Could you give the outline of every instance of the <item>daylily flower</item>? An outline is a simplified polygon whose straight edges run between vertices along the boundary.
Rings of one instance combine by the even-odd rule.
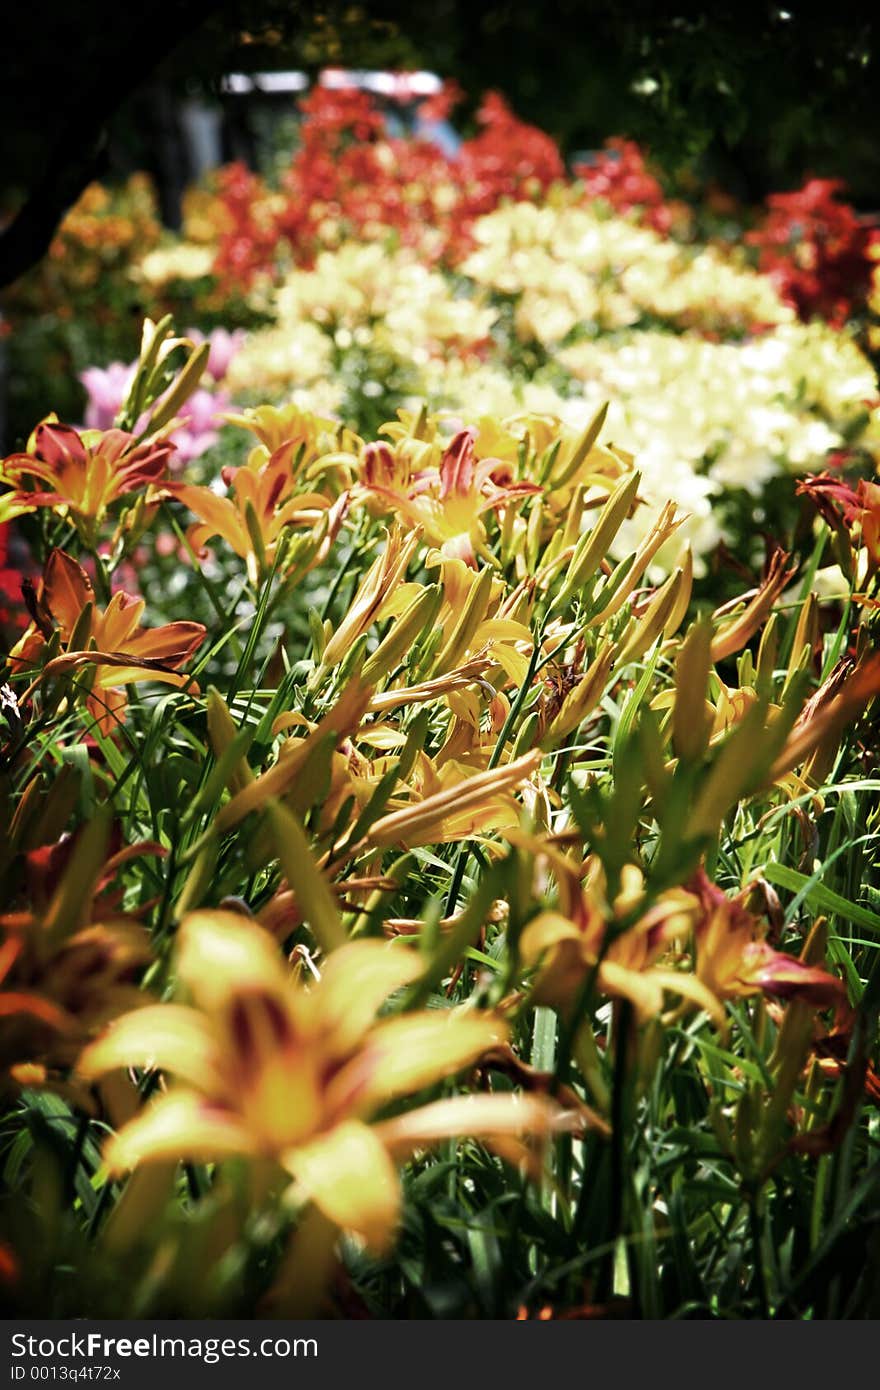
[[[418,975],[422,966],[412,953],[372,941],[349,943],[330,955],[319,983],[309,988],[288,973],[272,937],[249,919],[224,911],[190,913],[179,928],[177,974],[193,1002],[148,1006],[118,1021],[80,1056],[79,1073],[90,1080],[124,1066],[158,1067],[174,1078],[167,1091],[111,1138],[103,1154],[110,1172],[120,1173],[139,1164],[184,1160],[211,1161],[236,1156],[275,1160],[332,1222],[361,1236],[373,1249],[387,1248],[398,1222],[401,1194],[391,1152],[469,1131],[469,1111],[457,1100],[428,1106],[378,1128],[369,1123],[383,1106],[471,1066],[506,1037],[505,1025],[493,1015],[434,1010],[381,1019],[375,1015],[388,996]],[[530,1097],[488,1097],[498,1130],[514,1123],[523,1131],[543,1119],[546,1131],[548,1110],[528,1104]],[[478,1134],[487,1124],[478,1104],[472,1116]]]
[[[53,1080],[56,1072],[72,1064],[82,1044],[110,1019],[139,1006],[145,997],[135,984],[137,972],[152,959],[149,936],[144,927],[118,909],[118,894],[107,891],[121,865],[137,855],[164,853],[157,844],[134,844],[112,850],[107,815],[99,815],[87,826],[57,842],[25,851],[21,858],[22,880],[29,890],[30,907],[9,911],[0,916],[0,1066],[15,1083],[34,1086]]]
[[[682,970],[656,964],[661,957],[686,937],[697,908],[696,899],[678,888],[662,893],[652,905],[642,909],[644,890],[642,875],[635,864],[625,867],[619,895],[612,903],[607,900],[605,877],[599,859],[592,856],[580,864],[547,841],[512,835],[508,837],[544,858],[559,888],[559,909],[542,911],[525,926],[520,942],[521,957],[527,966],[538,966],[533,998],[568,1013],[573,1008],[588,976],[593,972],[600,993],[629,1000],[642,1020],[661,1014],[665,993],[673,993],[707,1011],[718,1023],[724,1020],[718,1001],[702,981]]]
[[[296,480],[291,467],[291,458],[297,449],[293,440],[279,446],[262,467],[245,466],[224,471],[224,481],[231,487],[227,496],[220,496],[209,487],[177,482],[168,484],[169,491],[200,519],[188,528],[188,541],[196,553],[203,552],[207,541],[216,535],[221,536],[246,563],[248,577],[254,586],[271,569],[279,543],[288,527],[308,528],[313,532],[318,553],[313,557],[314,564],[327,551],[343,520],[347,506],[345,493],[334,502],[322,493],[296,491]]]
[[[406,536],[400,527],[396,527],[388,536],[382,551],[364,577],[342,621],[328,642],[323,653],[323,663],[329,667],[339,662],[357,639],[364,633],[382,616],[384,607],[392,596],[396,596],[404,581],[407,569],[420,541],[420,535],[415,531]]]
[[[329,783],[322,797],[320,807],[315,809],[314,826],[322,833],[331,830],[344,804],[352,798],[359,809],[367,804],[378,783],[395,761],[390,751],[385,756],[369,757],[355,745],[362,742],[374,749],[399,751],[406,742],[406,736],[389,725],[374,723],[352,737],[341,738],[337,746],[329,755]],[[321,738],[321,726],[299,714],[281,715],[273,725],[273,733],[285,732],[296,727],[303,731],[303,738],[291,737],[283,746],[279,762],[304,753]],[[295,795],[296,780],[292,787]]]
[[[763,993],[781,1000],[797,998],[822,1009],[846,1003],[846,990],[841,980],[819,967],[805,964],[786,953],[774,949],[765,938],[760,922],[748,908],[749,888],[730,899],[701,870],[688,886],[700,902],[700,916],[694,927],[696,954],[695,966],[697,978],[719,999],[734,999]]]
[[[469,776],[470,770],[450,761],[440,769],[437,780],[438,790],[382,817],[371,826],[365,838],[372,847],[381,848],[449,842],[516,826],[521,818],[521,808],[511,793],[527,784],[540,765],[541,755],[537,752]]]
[[[10,455],[0,466],[0,480],[16,489],[13,498],[28,506],[49,507],[63,515],[68,515],[83,528],[87,542],[94,543],[97,528],[110,506],[121,497],[136,492],[141,493],[164,479],[175,446],[160,435],[138,443],[133,435],[118,429],[77,431],[51,414],[35,428],[28,442],[27,452]],[[25,484],[30,478],[46,485],[45,490],[31,491]]]
[[[474,447],[477,431],[472,427],[457,433],[444,452],[437,472],[426,472],[415,480],[407,496],[383,484],[364,484],[366,491],[383,501],[390,509],[422,529],[428,541],[439,547],[444,555],[456,556],[475,568],[477,555],[490,560],[482,517],[487,511],[500,509],[507,504],[542,491],[536,483],[509,481],[509,466],[496,459],[476,460]]]
[[[444,635],[431,671],[436,676],[449,671],[466,661],[486,656],[496,665],[496,686],[498,676],[505,685],[521,686],[526,678],[534,641],[529,626],[511,616],[511,604],[504,593],[505,585],[494,582],[493,570],[477,572],[460,558],[441,554],[429,559],[429,565],[439,565],[444,596],[444,602],[439,621]]]
[[[267,453],[249,459],[249,466],[259,466],[284,445],[292,445],[299,456],[300,467],[305,467],[321,455],[336,448],[351,452],[359,441],[352,431],[342,428],[337,420],[304,409],[295,402],[284,406],[263,405],[227,415],[225,420],[249,431],[256,436]]]
[[[107,737],[121,720],[127,701],[125,686],[147,680],[197,690],[194,682],[180,671],[204,639],[206,630],[200,622],[176,621],[151,630],[140,625],[145,603],[118,591],[103,612],[96,606],[93,588],[85,570],[68,554],[56,548],[49,555],[35,600],[35,619],[9,654],[14,666],[22,671],[38,666],[56,629],[64,651],[43,667],[43,675],[61,674],[84,667],[94,668],[85,704],[102,734]]]
[[[395,444],[381,440],[365,444],[358,461],[358,473],[360,481],[354,490],[356,498],[363,498],[370,513],[380,517],[387,514],[389,507],[389,494],[403,501],[407,501],[413,477],[412,439],[404,435]],[[426,450],[430,457],[434,447],[415,440],[422,453]]]

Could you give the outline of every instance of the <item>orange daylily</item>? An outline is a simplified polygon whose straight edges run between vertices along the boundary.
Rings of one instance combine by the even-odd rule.
[[[272,937],[250,919],[222,910],[187,915],[178,933],[176,970],[193,1003],[169,1003],[148,1007],[119,1020],[80,1057],[79,1074],[89,1080],[131,1065],[160,1068],[175,1078],[167,1090],[109,1140],[103,1155],[111,1172],[120,1173],[139,1164],[183,1160],[210,1161],[236,1155],[275,1160],[330,1220],[380,1250],[392,1240],[400,1212],[400,1187],[391,1153],[466,1131],[487,1132],[485,1101],[498,1133],[515,1124],[521,1132],[543,1123],[546,1133],[550,1111],[531,1097],[490,1096],[472,1112],[455,1100],[430,1106],[379,1127],[370,1122],[381,1107],[472,1065],[506,1037],[505,1025],[493,1015],[433,1010],[376,1020],[376,1014],[389,995],[418,976],[421,966],[416,955],[375,941],[349,942],[329,956],[319,983],[309,987],[289,973]]]
[[[96,528],[111,505],[121,497],[133,493],[142,493],[165,478],[168,463],[176,446],[158,434],[138,443],[134,435],[119,429],[78,431],[50,415],[36,427],[29,439],[26,452],[10,455],[0,465],[0,480],[14,488],[13,499],[21,507],[49,507],[65,515],[69,514],[86,530],[88,543],[94,543]],[[35,480],[46,485],[45,490],[33,491],[26,486],[26,480]]]
[[[226,496],[220,496],[209,487],[179,482],[169,483],[169,491],[200,519],[187,530],[188,541],[196,553],[203,553],[208,539],[220,535],[246,563],[248,578],[254,586],[271,569],[278,546],[287,527],[311,528],[316,544],[310,565],[324,558],[345,517],[348,501],[345,492],[335,500],[321,493],[298,491],[292,462],[299,446],[294,439],[282,444],[260,465],[224,470],[223,479],[231,489]]]
[[[749,889],[729,899],[701,870],[689,886],[700,902],[700,916],[694,928],[696,975],[718,999],[747,997],[761,993],[783,1000],[798,998],[820,1009],[846,1004],[846,990],[841,980],[819,967],[804,963],[786,953],[774,949],[765,938],[760,923],[746,905]]]
[[[124,686],[150,680],[193,690],[198,686],[180,671],[204,639],[207,630],[200,622],[176,621],[152,630],[139,626],[145,602],[118,591],[103,612],[95,604],[94,591],[86,571],[66,552],[56,549],[50,552],[34,603],[34,620],[10,653],[14,667],[21,669],[37,666],[56,628],[65,651],[45,665],[43,674],[59,674],[85,666],[93,668],[94,675],[85,704],[102,734],[109,735],[120,721],[127,702]],[[69,645],[75,636],[79,645],[74,649]]]

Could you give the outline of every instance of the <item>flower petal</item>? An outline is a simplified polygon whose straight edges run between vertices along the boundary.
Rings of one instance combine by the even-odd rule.
[[[355,1105],[365,1113],[394,1098],[423,1088],[452,1075],[478,1060],[485,1052],[507,1041],[508,1031],[503,1021],[489,1013],[464,1015],[451,1011],[432,1010],[379,1022],[369,1035],[358,1055],[338,1073],[327,1088],[327,1103],[331,1112]]]
[[[524,928],[520,940],[520,953],[524,961],[530,965],[536,962],[544,952],[565,940],[577,942],[581,939],[581,934],[575,924],[560,913],[548,911],[539,914]]]
[[[129,1170],[144,1162],[158,1162],[171,1160],[203,1162],[255,1152],[255,1146],[247,1129],[233,1113],[211,1103],[192,1091],[180,1090],[170,1092],[148,1106],[107,1143],[103,1153],[103,1159],[109,1171],[115,1174]]]
[[[88,602],[94,602],[94,592],[86,571],[67,553],[57,548],[51,551],[45,565],[42,586],[42,595],[52,615],[59,622],[64,638],[69,638],[75,628],[81,612]]]
[[[76,1069],[83,1078],[92,1080],[110,1071],[131,1066],[161,1068],[209,1092],[215,1092],[222,1081],[216,1062],[216,1037],[208,1021],[196,1010],[183,1005],[167,1003],[144,1007],[115,1021],[104,1034],[82,1052]]]
[[[340,1228],[358,1233],[372,1250],[379,1252],[390,1246],[399,1218],[401,1196],[397,1172],[386,1148],[371,1128],[356,1121],[346,1121],[311,1143],[290,1151],[282,1157],[283,1166],[294,1176],[318,1207]]]
[[[562,1109],[547,1098],[536,1094],[507,1093],[457,1096],[435,1102],[378,1124],[374,1128],[381,1141],[400,1157],[442,1140],[457,1137],[481,1139],[527,1135],[545,1137],[555,1132],[579,1130],[584,1122],[576,1113]]]
[[[386,942],[363,941],[349,943],[332,954],[327,961],[319,988],[313,997],[320,1014],[322,1028],[327,1028],[327,1048],[338,1056],[353,1049],[371,1024],[380,1006],[390,994],[403,985],[412,981],[422,972],[423,964],[414,952],[388,946]]]
[[[243,991],[257,990],[272,993],[287,993],[284,965],[276,942],[266,931],[248,917],[225,910],[193,911],[185,916],[178,932],[177,955],[178,974],[200,1008],[212,1013]]]

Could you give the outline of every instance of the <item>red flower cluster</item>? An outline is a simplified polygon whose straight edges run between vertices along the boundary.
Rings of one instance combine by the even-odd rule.
[[[22,571],[14,562],[10,553],[10,544],[13,540],[11,523],[1,523],[0,528],[0,631],[9,627],[22,628],[26,621],[21,601],[21,587]]]
[[[661,234],[669,233],[675,219],[675,210],[666,200],[661,184],[648,168],[642,150],[636,142],[620,138],[614,138],[607,141],[604,149],[593,163],[575,165],[574,174],[580,179],[589,198],[605,200],[616,212],[625,214],[638,209],[641,221]]]
[[[267,187],[261,177],[251,171],[243,163],[237,162],[220,168],[215,175],[216,200],[221,213],[214,271],[221,283],[228,286],[249,287],[257,273],[273,266],[280,235]]]
[[[862,222],[852,207],[837,199],[844,186],[841,180],[812,178],[796,192],[772,195],[767,199],[768,213],[761,226],[747,235],[747,241],[760,249],[759,268],[773,278],[780,293],[790,302],[804,321],[818,315],[835,327],[840,327],[863,307],[870,285],[873,264],[869,250],[880,234]]]
[[[223,283],[248,286],[259,271],[272,272],[284,246],[298,264],[309,264],[320,249],[349,234],[368,240],[394,232],[404,245],[415,245],[428,260],[458,261],[471,248],[470,228],[475,218],[494,209],[503,198],[537,199],[566,174],[556,143],[544,132],[519,120],[498,93],[488,93],[477,115],[482,130],[451,159],[426,138],[389,139],[384,118],[367,93],[316,89],[300,103],[303,113],[302,142],[277,195],[261,179],[237,163],[218,171],[215,186],[220,210],[216,272]],[[459,94],[450,88],[419,112],[428,120],[444,115]]]
[[[478,137],[463,144],[460,161],[463,175],[463,215],[467,220],[491,212],[503,198],[535,200],[541,196],[549,186],[565,178],[565,167],[557,145],[550,136],[536,127],[520,121],[499,93],[490,91],[485,97],[476,116],[482,128]]]

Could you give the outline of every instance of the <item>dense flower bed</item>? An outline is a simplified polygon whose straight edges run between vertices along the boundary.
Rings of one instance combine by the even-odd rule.
[[[425,266],[414,251],[367,241],[346,241],[338,250],[321,252],[312,267],[292,270],[273,293],[271,326],[250,333],[231,362],[223,388],[243,401],[268,396],[339,415],[355,428],[375,427],[396,408],[424,397],[436,408],[511,415],[525,409],[582,424],[607,396],[615,402],[608,424],[617,445],[641,453],[647,498],[659,507],[671,496],[692,514],[686,532],[701,567],[721,539],[738,544],[745,498],[759,499],[776,477],[873,459],[880,441],[877,380],[871,364],[848,334],[817,322],[802,326],[768,279],[713,248],[682,246],[647,228],[591,210],[560,196],[543,206],[514,203],[473,223],[474,248],[453,274]],[[674,563],[674,549],[660,558]]]
[[[870,291],[877,238],[839,199],[838,185],[815,179],[800,193],[772,198],[766,214],[738,244],[696,240],[697,216],[667,193],[634,144],[619,141],[570,179],[551,140],[517,120],[499,97],[489,96],[480,111],[481,133],[452,160],[426,139],[389,139],[381,116],[364,93],[315,91],[304,104],[301,144],[276,186],[241,166],[230,166],[188,197],[184,237],[159,239],[154,223],[129,216],[124,289],[158,316],[170,309],[180,320],[225,334],[241,325],[213,388],[190,401],[187,434],[175,435],[180,457],[194,458],[213,441],[232,402],[292,401],[365,432],[422,398],[436,409],[511,415],[527,409],[581,424],[607,396],[615,401],[608,423],[616,444],[642,457],[646,496],[658,509],[669,495],[692,514],[686,530],[700,574],[721,541],[739,550],[774,511],[783,475],[871,465],[877,449],[877,381],[864,349],[872,344]],[[95,189],[64,226],[54,254],[69,246],[65,283],[78,283],[88,242],[117,248],[101,273],[118,275],[120,213]],[[71,365],[90,394],[84,419],[111,422],[133,368],[104,348],[88,361],[79,342]],[[119,289],[108,297],[110,322],[125,321]],[[78,333],[88,333],[86,304],[73,299]],[[675,563],[674,545],[657,562]]]
[[[826,183],[780,199],[734,244],[698,234],[712,219],[671,196],[634,145],[620,141],[569,179],[553,142],[490,97],[455,166],[426,141],[393,141],[362,96],[320,93],[309,99],[299,152],[275,184],[235,165],[188,196],[183,237],[161,233],[146,185],[90,190],[62,227],[49,260],[9,298],[10,354],[39,404],[0,466],[0,799],[8,832],[0,854],[1,1283],[18,1311],[49,1315],[841,1317],[875,1312],[879,1072],[876,861],[880,409],[871,338],[880,274],[877,242]],[[126,335],[147,307],[139,351]]]
[[[880,688],[877,488],[822,477],[804,485],[812,520],[787,552],[775,545],[732,604],[694,611],[691,552],[656,580],[653,563],[685,521],[674,502],[650,510],[638,459],[605,441],[605,410],[578,430],[542,414],[445,417],[405,410],[370,439],[294,405],[247,408],[231,424],[248,439],[238,467],[183,460],[173,442],[213,347],[149,323],[114,426],[76,429],[49,416],[1,467],[3,512],[28,530],[41,574],[26,590],[29,623],[8,656],[3,697],[4,886],[0,1042],[5,1121],[4,1281],[19,1310],[58,1314],[527,1315],[528,1311],[831,1316],[870,1306],[870,1224],[841,1227],[840,1206],[867,1214],[876,1144],[877,913],[859,886],[877,846],[863,813],[876,780],[868,711]],[[812,579],[823,558],[839,563],[836,592],[820,601]]]

